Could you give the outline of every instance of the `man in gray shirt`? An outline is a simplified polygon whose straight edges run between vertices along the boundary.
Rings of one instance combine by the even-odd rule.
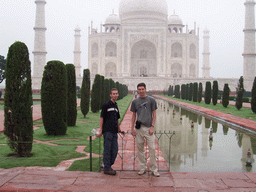
[[[156,118],[156,111],[157,107],[156,102],[154,98],[146,95],[146,87],[145,83],[141,83],[137,85],[137,90],[139,94],[139,97],[133,100],[130,111],[131,110],[133,113],[131,123],[132,127],[131,128],[131,132],[133,136],[136,136],[136,143],[138,151],[138,157],[140,168],[140,170],[137,174],[142,175],[147,172],[146,171],[146,164],[144,144],[145,140],[143,139],[146,138],[149,150],[150,164],[150,171],[151,169],[153,175],[157,177],[159,177],[160,176],[157,169],[156,159],[155,152],[155,147],[154,126]],[[136,130],[135,127],[135,119],[136,121]]]

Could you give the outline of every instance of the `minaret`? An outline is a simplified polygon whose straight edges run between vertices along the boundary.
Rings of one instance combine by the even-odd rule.
[[[254,78],[256,74],[255,71],[255,55],[256,57],[255,50],[255,14],[254,10],[255,4],[254,0],[246,0],[244,4],[245,6],[245,27],[243,31],[244,31],[244,50],[243,57],[244,59],[243,66],[244,86],[246,90],[251,90],[253,83]]]
[[[46,57],[47,51],[46,53],[45,38],[45,33],[46,29],[45,24],[45,7],[46,1],[44,0],[35,0],[36,6],[36,15],[34,31],[35,29],[34,49],[33,53],[34,55],[33,73],[32,80],[32,88],[35,89],[41,89],[41,84],[43,73],[44,67],[46,63]]]
[[[81,77],[81,58],[80,43],[80,37],[81,39],[80,31],[81,31],[78,25],[75,30],[75,35],[74,35],[75,37],[74,52],[73,51],[74,55],[74,64],[76,71],[76,78]]]
[[[206,27],[205,30],[202,32],[204,33],[203,37],[204,41],[203,50],[203,59],[202,76],[204,78],[210,78],[210,60],[209,43],[209,37],[210,39],[209,32],[209,31]]]

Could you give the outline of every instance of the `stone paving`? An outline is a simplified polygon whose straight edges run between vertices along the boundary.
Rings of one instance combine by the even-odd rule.
[[[71,171],[64,171],[65,169],[34,167],[23,167],[8,169],[0,169],[0,192],[4,191],[9,192],[28,192],[33,191],[37,192],[78,191],[76,192],[85,191],[142,191],[140,192],[149,191],[174,191],[181,192],[185,191],[198,192],[212,191],[210,192],[221,191],[241,192],[244,191],[256,191],[256,173],[180,173],[160,172],[161,177],[153,177],[149,171],[143,176],[138,176],[136,171],[132,171],[138,169],[138,163],[136,158],[135,167],[133,161],[134,155],[133,151],[134,147],[133,143],[134,139],[129,133],[125,135],[123,141],[119,135],[119,153],[122,153],[121,148],[121,142],[124,143],[123,168],[130,171],[117,171],[117,176],[109,176],[102,173]],[[121,129],[125,131],[130,131],[130,126],[131,114],[128,110],[121,124]],[[160,153],[158,156],[160,160],[159,164],[160,170],[168,170],[167,166]],[[122,162],[119,155],[113,168],[119,170],[121,169]],[[77,151],[83,151],[83,146],[78,146]],[[160,151],[156,141],[156,151]],[[72,162],[67,162],[65,163],[69,164]],[[69,166],[70,165],[65,165],[62,167]]]

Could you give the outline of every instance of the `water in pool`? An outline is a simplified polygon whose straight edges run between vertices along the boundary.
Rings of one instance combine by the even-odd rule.
[[[157,114],[157,118],[155,128],[157,132],[163,131],[170,132],[176,131],[175,132],[170,141],[170,147],[169,144],[169,139],[166,135],[162,135],[158,142],[164,157],[171,172],[255,172],[256,170],[255,158],[256,152],[256,135],[248,134],[231,128],[188,111],[162,100],[157,100],[158,105]],[[250,167],[246,166],[246,164],[248,149],[251,153],[252,166]]]

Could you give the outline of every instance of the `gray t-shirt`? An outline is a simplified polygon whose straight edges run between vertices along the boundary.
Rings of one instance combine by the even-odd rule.
[[[152,122],[152,112],[156,110],[157,108],[156,102],[154,98],[149,96],[144,97],[146,98],[140,98],[140,97],[133,100],[132,103],[130,111],[135,112],[137,112],[137,120],[141,122],[141,123],[147,127],[150,127]]]

